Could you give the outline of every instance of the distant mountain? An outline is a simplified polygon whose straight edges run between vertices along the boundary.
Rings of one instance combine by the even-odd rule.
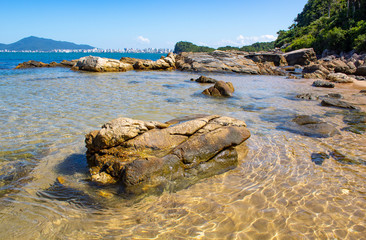
[[[94,47],[87,45],[79,45],[74,43],[63,41],[57,41],[50,39],[41,38],[32,36],[29,37],[25,38],[24,38],[14,43],[10,44],[0,44],[0,50],[21,51],[27,50],[36,51],[51,51],[57,49],[93,49]]]

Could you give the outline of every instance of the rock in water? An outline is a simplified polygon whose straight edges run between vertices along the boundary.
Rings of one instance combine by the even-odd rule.
[[[234,91],[234,88],[231,82],[218,81],[215,85],[203,91],[203,94],[210,96],[217,97],[231,97]]]
[[[333,126],[314,117],[306,115],[300,115],[290,120],[292,121],[287,122],[281,126],[279,127],[288,131],[306,136],[324,138],[330,137],[336,135],[334,134],[339,134],[339,131],[334,127]]]
[[[343,108],[347,109],[360,111],[360,109],[359,107],[347,102],[341,100],[329,98],[325,98],[327,99],[323,99],[321,103],[322,106],[334,107]]]
[[[127,71],[132,70],[134,69],[132,65],[128,63],[120,62],[119,60],[104,58],[92,56],[87,56],[89,57],[83,57],[79,59],[77,63],[73,66],[72,70],[80,70],[96,72],[123,72]]]
[[[214,83],[218,82],[218,80],[204,76],[201,76],[197,79],[191,79],[191,81],[194,81],[200,83]]]
[[[100,131],[93,131],[86,135],[87,159],[93,180],[102,183],[121,183],[127,193],[140,194],[147,192],[161,191],[165,189],[176,190],[187,187],[204,178],[225,172],[236,167],[238,162],[238,158],[242,158],[246,150],[244,141],[250,137],[250,133],[246,126],[245,122],[228,117],[214,116],[196,116],[192,119],[187,118],[169,122],[167,124],[156,122],[149,122],[124,118],[115,119],[105,124]]]

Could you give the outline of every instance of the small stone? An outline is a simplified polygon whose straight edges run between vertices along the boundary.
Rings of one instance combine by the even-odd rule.
[[[58,183],[63,185],[65,182],[65,178],[61,176],[60,176],[56,178],[56,180]]]
[[[303,94],[298,94],[296,97],[296,98],[306,100],[318,100],[319,98],[319,97],[311,93],[305,93]]]

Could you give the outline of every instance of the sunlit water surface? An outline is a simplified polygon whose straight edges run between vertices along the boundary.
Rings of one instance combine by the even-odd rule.
[[[356,95],[359,91],[351,88],[315,89],[308,80],[289,80],[282,77],[234,75],[208,75],[217,79],[232,82],[235,87],[234,97],[229,99],[216,99],[205,97],[200,93],[209,86],[191,82],[189,79],[200,75],[180,72],[134,72],[97,74],[71,71],[63,68],[12,71],[0,79],[1,98],[0,107],[0,239],[328,239],[361,239],[366,237],[366,143],[365,134],[357,134],[340,129],[348,126],[343,122],[344,111],[320,106],[319,101],[299,101],[294,98],[299,93],[313,92],[320,95],[332,92],[340,92],[354,101],[365,101],[365,97]],[[142,199],[125,199],[116,193],[115,188],[104,188],[90,184],[85,156],[84,135],[92,130],[98,129],[105,122],[120,117],[127,117],[144,120],[166,121],[180,116],[203,113],[225,115],[245,120],[253,136],[246,142],[250,152],[245,158],[240,160],[237,168],[224,174],[206,179],[186,189],[176,192],[166,192],[158,196],[149,196]],[[300,114],[315,115],[336,126],[342,134],[329,138],[312,138],[282,130],[277,126]],[[347,164],[330,157],[320,165],[313,163],[310,154],[322,152],[327,153],[336,150],[362,164]],[[65,178],[64,186],[54,184],[57,177]]]

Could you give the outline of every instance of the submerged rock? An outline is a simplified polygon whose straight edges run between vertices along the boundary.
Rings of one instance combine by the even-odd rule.
[[[349,131],[358,134],[363,134],[366,130],[366,113],[362,112],[351,112],[344,116],[343,121],[350,126],[345,128],[341,130],[344,130]]]
[[[348,109],[353,110],[360,110],[360,108],[352,104],[345,101],[340,100],[331,98],[326,98],[322,100],[321,105],[324,106],[335,107]]]
[[[250,133],[246,126],[245,122],[236,119],[214,115],[215,116],[196,117],[174,120],[165,124],[157,122],[148,122],[126,118],[119,118],[105,124],[100,131],[94,131],[86,135],[87,160],[91,170],[92,179],[98,182],[98,177],[93,176],[109,175],[113,181],[106,181],[120,183],[127,193],[138,194],[146,192],[158,192],[168,188],[175,190],[187,187],[204,178],[225,172],[236,167],[238,160],[245,151],[244,141],[250,137]]]
[[[304,100],[318,100],[319,98],[320,97],[316,95],[311,93],[305,93],[301,94],[298,94],[296,97],[296,98]]]
[[[215,85],[203,91],[203,94],[210,96],[217,97],[231,97],[234,91],[234,88],[231,82],[218,81]]]
[[[312,86],[317,87],[330,88],[334,88],[335,86],[334,84],[329,82],[320,80],[317,80],[313,82]]]
[[[321,152],[319,153],[313,153],[311,154],[311,158],[312,162],[313,162],[317,165],[322,165],[325,160],[330,158],[330,157],[327,153]]]
[[[307,136],[314,137],[325,138],[333,136],[340,133],[339,132],[334,126],[333,126],[314,117],[306,115],[301,115],[294,118],[290,121],[280,126],[281,129],[283,129],[296,133]]]

